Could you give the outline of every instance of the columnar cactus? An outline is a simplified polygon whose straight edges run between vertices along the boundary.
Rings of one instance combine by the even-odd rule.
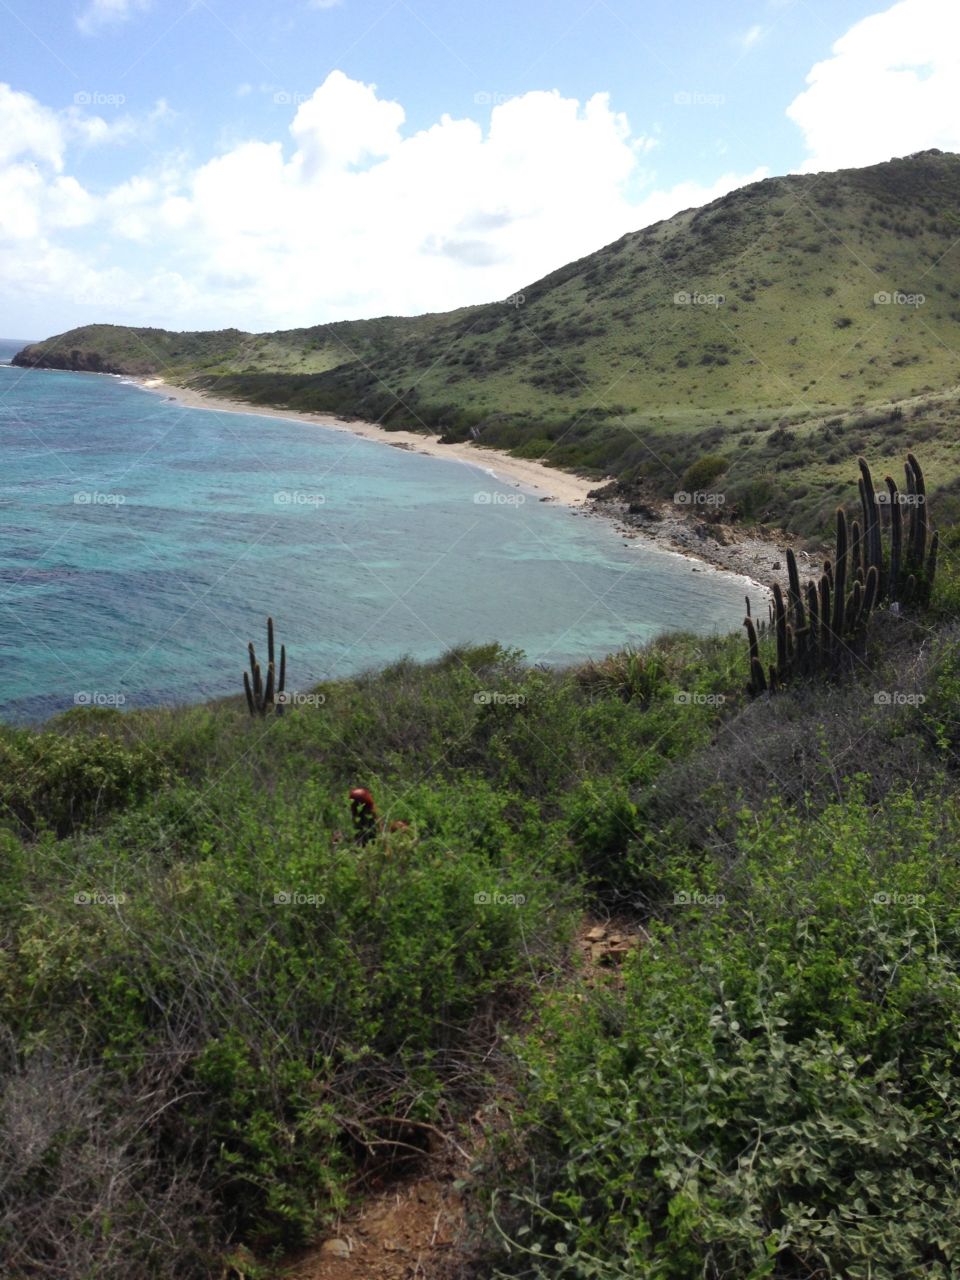
[[[912,452],[905,463],[906,493],[902,495],[892,477],[885,477],[886,493],[877,494],[867,462],[858,458],[862,523],[853,520],[848,538],[847,513],[839,507],[836,516],[836,550],[833,558],[825,560],[819,581],[809,581],[803,591],[794,552],[787,551],[788,590],[786,596],[778,583],[773,586],[769,617],[776,636],[776,661],[765,675],[760,653],[758,633],[749,612],[745,624],[748,636],[750,675],[749,690],[753,695],[780,687],[792,677],[823,669],[834,675],[864,660],[868,625],[871,614],[880,603],[925,605],[929,600],[936,568],[939,534],[931,532],[923,473]],[[882,507],[889,505],[890,550],[884,558]],[[902,505],[910,505],[909,522],[904,522]]]
[[[281,715],[284,708],[282,696],[285,689],[286,659],[285,646],[281,645],[279,673],[277,673],[275,663],[274,626],[272,617],[268,617],[267,623],[268,639],[268,658],[267,677],[265,685],[252,641],[248,646],[250,672],[244,671],[243,680],[248,710],[251,716],[257,715],[264,716],[274,709]]]

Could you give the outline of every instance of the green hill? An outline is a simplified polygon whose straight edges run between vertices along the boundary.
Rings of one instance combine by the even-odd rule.
[[[850,453],[868,451],[881,468],[922,442],[929,480],[936,489],[960,478],[960,462],[951,425],[960,379],[960,225],[960,156],[929,151],[868,168],[771,178],[636,232],[525,287],[505,302],[410,318],[390,317],[255,335],[234,330],[177,334],[155,330],[92,325],[32,345],[15,357],[18,364],[162,376],[254,403],[339,413],[508,449],[592,476],[618,476],[624,494],[674,491],[687,468],[705,453],[720,453],[729,513],[810,524],[832,509]]]

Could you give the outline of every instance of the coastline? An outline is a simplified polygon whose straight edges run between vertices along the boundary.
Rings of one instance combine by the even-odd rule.
[[[583,516],[605,520],[628,546],[633,541],[649,544],[690,561],[692,572],[719,572],[742,578],[746,588],[759,593],[762,603],[769,597],[771,580],[784,571],[783,558],[790,541],[775,532],[757,533],[726,525],[706,525],[693,514],[666,503],[660,506],[655,519],[638,522],[630,518],[623,504],[590,498],[590,494],[608,482],[589,479],[548,466],[539,460],[520,459],[500,449],[484,448],[471,443],[442,443],[439,437],[402,430],[391,430],[364,420],[343,419],[327,413],[292,410],[285,407],[256,405],[169,383],[158,377],[129,379],[142,389],[165,397],[186,408],[293,420],[317,425],[404,450],[471,465],[503,483],[528,490],[542,501],[552,501],[571,508]]]
[[[388,430],[376,424],[360,420],[347,420],[325,413],[255,405],[168,383],[159,378],[131,379],[144,389],[163,394],[188,408],[289,419],[310,423],[406,450],[444,459],[460,461],[485,471],[498,480],[534,491],[542,499],[577,508],[587,507],[589,493],[603,483],[586,479],[571,473],[548,467],[538,461],[520,459],[500,450],[479,448],[469,443],[441,443],[439,437],[402,430]]]

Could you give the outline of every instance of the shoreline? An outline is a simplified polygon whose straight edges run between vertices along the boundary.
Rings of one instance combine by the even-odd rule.
[[[141,389],[173,401],[186,408],[293,420],[340,431],[356,437],[427,456],[462,462],[503,483],[531,491],[539,500],[563,504],[585,517],[603,519],[626,545],[641,542],[689,561],[693,572],[716,572],[739,577],[748,589],[759,593],[763,604],[770,595],[770,580],[783,571],[783,558],[790,541],[776,533],[747,533],[732,526],[706,525],[668,503],[662,504],[654,521],[632,521],[622,503],[592,499],[589,495],[610,481],[586,479],[573,473],[552,468],[538,460],[520,459],[500,449],[486,449],[471,443],[441,443],[439,437],[403,430],[393,430],[359,419],[345,419],[323,412],[293,410],[280,406],[262,406],[169,383],[158,377],[127,379]]]
[[[495,479],[532,490],[542,499],[577,508],[587,507],[589,492],[606,482],[591,481],[572,473],[550,468],[538,461],[519,459],[500,450],[479,448],[469,443],[441,443],[439,437],[403,430],[390,430],[363,420],[348,420],[326,413],[256,405],[168,383],[159,378],[131,379],[145,390],[163,394],[187,408],[217,411],[295,420],[345,432],[361,438],[437,458],[460,461],[484,471]]]

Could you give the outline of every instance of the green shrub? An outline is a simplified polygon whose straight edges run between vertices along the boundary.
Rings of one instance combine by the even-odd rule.
[[[945,760],[955,768],[960,761],[960,644],[956,641],[942,641],[936,650],[932,664],[932,675],[924,694],[925,700],[921,708],[921,719],[928,734]]]
[[[726,472],[729,466],[729,459],[717,454],[708,454],[699,458],[689,466],[683,474],[680,486],[682,490],[693,492],[707,489],[713,481]]]
[[[131,1090],[145,1090],[160,1062],[164,1067],[154,1100],[168,1153],[188,1153],[203,1190],[216,1198],[220,1233],[272,1244],[301,1244],[342,1204],[365,1140],[384,1141],[376,1118],[400,1114],[431,1121],[475,1021],[486,1017],[500,995],[522,982],[568,928],[558,911],[565,895],[520,835],[528,824],[480,780],[454,786],[413,788],[403,798],[410,829],[361,849],[317,824],[317,791],[307,785],[280,797],[237,785],[224,800],[225,831],[174,859],[127,846],[131,817],[78,845],[66,862],[56,841],[34,844],[30,864],[7,868],[10,895],[0,895],[4,962],[0,969],[0,1018],[26,1043],[40,1036],[73,1045]],[[529,834],[535,842],[543,836],[531,812]]]
[[[138,803],[163,777],[165,771],[157,756],[141,745],[128,748],[101,733],[90,737],[8,730],[0,730],[0,818],[13,819],[18,829],[31,834],[48,827],[60,837],[102,818],[115,809]]]
[[[544,998],[540,1030],[517,1043],[521,1071],[521,1129],[488,1164],[487,1193],[496,1242],[487,1275],[531,1277],[649,1277],[690,1280],[707,1275],[792,1277],[817,1274],[891,1280],[908,1275],[950,1276],[960,1243],[956,1132],[960,1109],[956,1027],[960,1009],[960,912],[956,905],[960,870],[940,852],[958,845],[960,818],[956,805],[897,795],[878,816],[854,794],[813,822],[801,822],[776,804],[761,815],[745,815],[732,876],[679,893],[672,925],[657,929],[627,968],[625,996],[565,992]]]
[[[591,887],[596,890],[629,890],[633,879],[629,849],[636,843],[638,821],[636,808],[623,793],[614,787],[586,782],[570,794],[565,805],[565,813],[569,828],[569,837],[578,855],[579,863]]]

